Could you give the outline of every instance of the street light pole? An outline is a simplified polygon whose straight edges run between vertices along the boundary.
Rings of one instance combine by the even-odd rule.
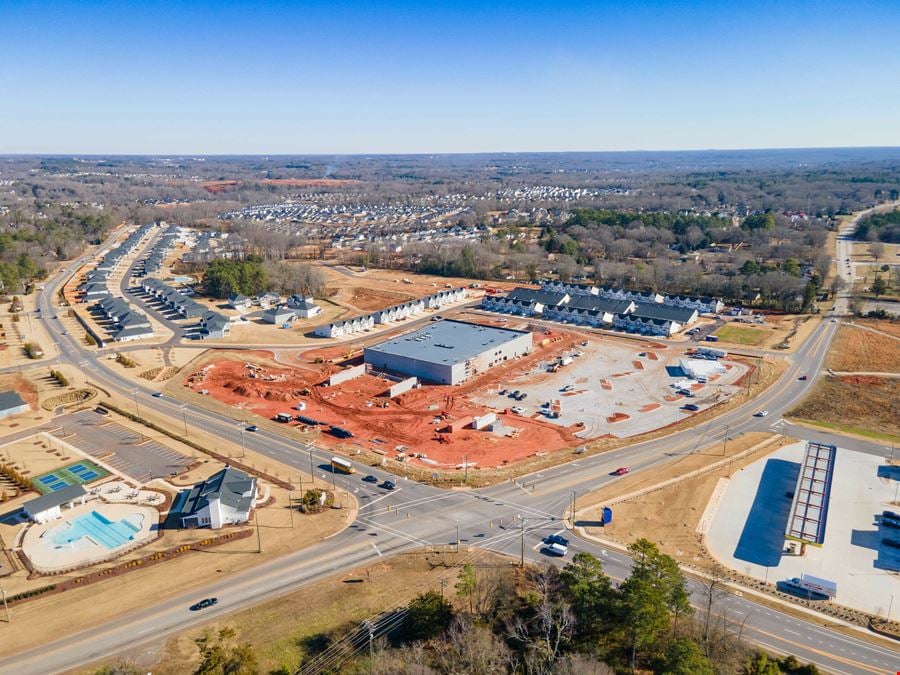
[[[188,436],[188,428],[186,418],[186,410],[187,404],[183,404],[181,407],[183,417],[184,429],[185,438],[189,437]]]
[[[315,489],[315,477],[314,464],[312,452],[311,447],[307,445],[307,448],[309,455],[310,468],[311,478],[313,485],[313,489]]]
[[[245,457],[245,442],[244,438],[245,428],[245,422],[242,422],[240,427],[241,447],[241,458],[244,459]]]

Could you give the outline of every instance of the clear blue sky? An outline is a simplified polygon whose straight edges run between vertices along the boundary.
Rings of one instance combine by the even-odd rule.
[[[900,145],[900,0],[742,2],[737,0],[667,2],[643,0],[527,2],[343,2],[120,2],[0,0],[0,153],[144,153],[151,154],[472,152]]]

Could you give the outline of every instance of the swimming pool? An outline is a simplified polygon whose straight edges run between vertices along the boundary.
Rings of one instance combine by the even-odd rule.
[[[194,280],[194,278],[189,276],[177,276],[173,278],[174,282],[185,284],[186,283],[192,283]]]
[[[116,548],[125,544],[134,539],[134,535],[140,531],[140,525],[135,525],[126,518],[115,521],[110,521],[97,511],[92,511],[91,513],[77,518],[52,536],[52,543],[59,547],[70,546],[85,536],[108,549]]]

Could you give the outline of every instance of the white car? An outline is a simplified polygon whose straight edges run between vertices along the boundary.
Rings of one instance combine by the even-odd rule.
[[[519,406],[514,406],[511,408],[511,412],[518,415],[523,415],[526,411],[527,410],[523,407]]]
[[[754,414],[755,417],[765,417],[770,413],[766,410],[762,410]]]

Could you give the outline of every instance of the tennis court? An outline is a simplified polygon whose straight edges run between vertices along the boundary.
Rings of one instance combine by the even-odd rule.
[[[38,476],[32,480],[32,484],[37,491],[42,494],[52,493],[71,485],[86,484],[107,476],[109,472],[89,460],[83,460]]]

